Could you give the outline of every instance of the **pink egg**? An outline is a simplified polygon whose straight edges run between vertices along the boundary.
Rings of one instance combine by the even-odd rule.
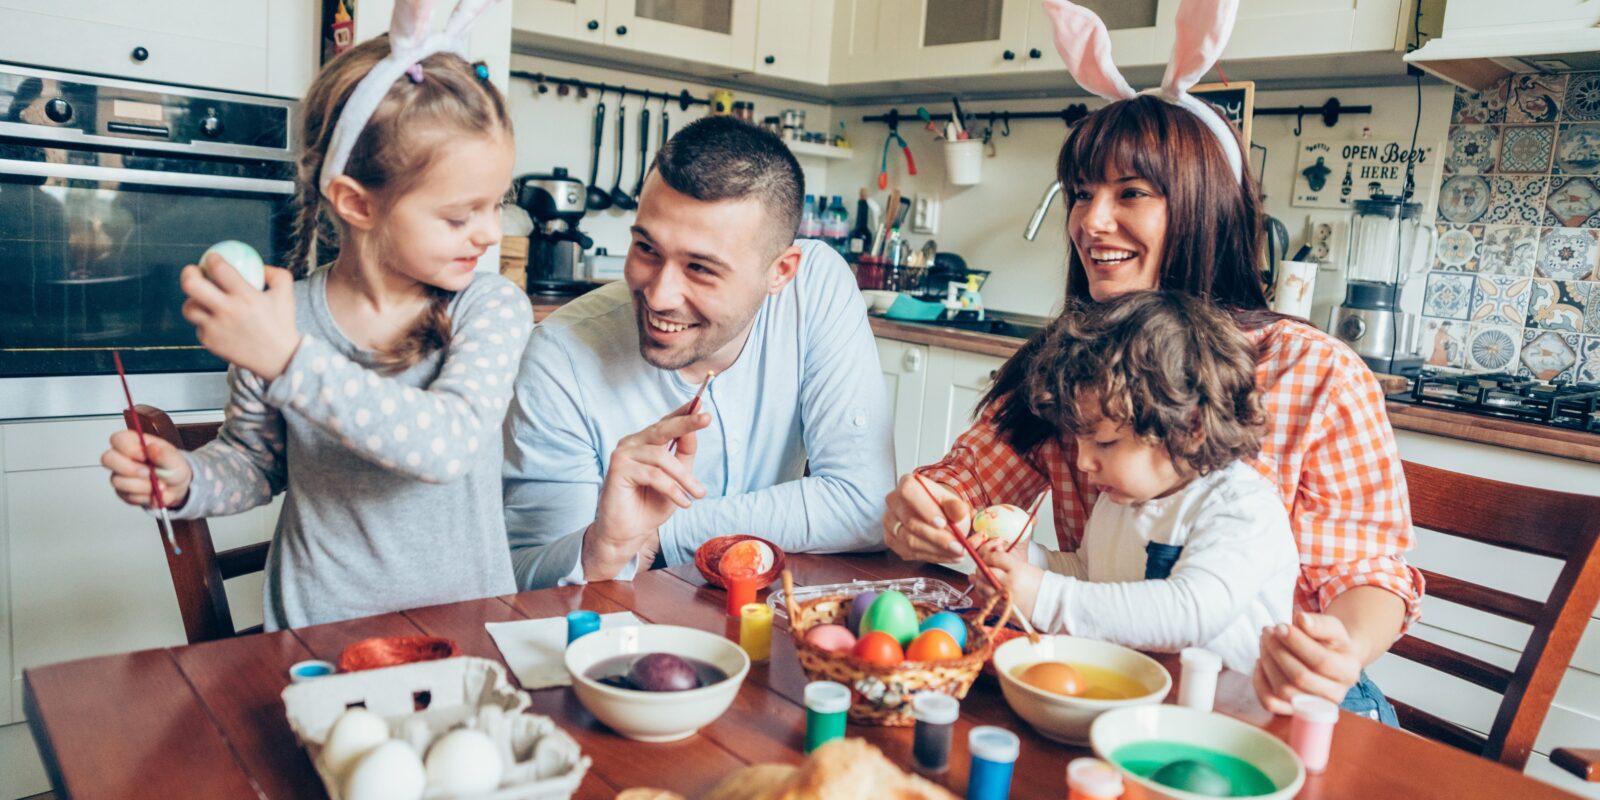
[[[808,643],[825,650],[832,652],[850,652],[854,647],[857,640],[855,635],[842,625],[834,624],[823,624],[815,627],[808,631],[805,638]]]

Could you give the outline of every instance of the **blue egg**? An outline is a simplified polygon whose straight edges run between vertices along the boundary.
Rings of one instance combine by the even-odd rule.
[[[967,638],[967,628],[965,622],[960,616],[948,611],[942,611],[929,616],[919,625],[919,633],[935,628],[943,630],[950,634],[959,646],[965,650]]]

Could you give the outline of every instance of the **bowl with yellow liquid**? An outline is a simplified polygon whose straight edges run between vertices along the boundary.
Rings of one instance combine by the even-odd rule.
[[[992,658],[1007,704],[1043,736],[1060,742],[1083,745],[1089,742],[1089,725],[1101,714],[1114,709],[1162,702],[1172,687],[1172,677],[1161,664],[1137,651],[1111,643],[1065,635],[1044,635],[1036,645],[1023,636],[998,646]]]

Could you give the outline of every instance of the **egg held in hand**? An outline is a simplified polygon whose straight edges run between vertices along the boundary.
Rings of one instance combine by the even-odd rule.
[[[979,535],[1001,541],[1008,547],[1030,534],[1033,526],[1030,522],[1028,512],[1023,508],[1009,504],[998,504],[986,507],[975,515],[972,524],[972,531]]]
[[[211,277],[205,263],[205,255],[216,254],[234,268],[246,282],[259,290],[265,290],[265,271],[263,259],[253,247],[245,242],[234,240],[226,240],[210,247],[202,256],[200,265],[207,273],[207,278]]]

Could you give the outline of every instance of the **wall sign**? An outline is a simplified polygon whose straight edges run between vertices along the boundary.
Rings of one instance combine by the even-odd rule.
[[[1348,141],[1303,140],[1299,141],[1294,188],[1290,205],[1300,207],[1350,209],[1353,201],[1366,199],[1375,194],[1399,196],[1405,187],[1407,162],[1415,162],[1412,200],[1427,206],[1427,199],[1439,183],[1440,163],[1438,144],[1420,144],[1412,151],[1409,141],[1358,140]]]
[[[1248,153],[1251,142],[1251,124],[1254,107],[1254,83],[1250,81],[1238,81],[1229,83],[1198,84],[1190,89],[1190,94],[1207,102],[1240,131],[1244,148]]]

